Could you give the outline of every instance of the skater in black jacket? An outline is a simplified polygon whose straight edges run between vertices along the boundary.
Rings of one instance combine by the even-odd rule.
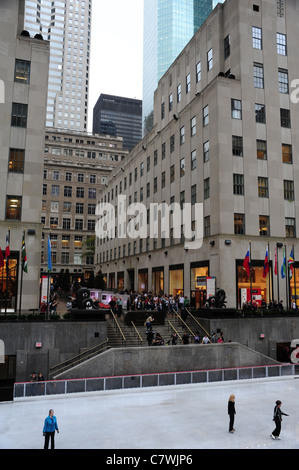
[[[280,439],[281,425],[282,419],[282,415],[286,416],[290,416],[287,414],[282,412],[281,409],[282,402],[280,400],[276,400],[276,405],[274,409],[274,413],[273,422],[274,420],[276,426],[274,430],[270,436],[273,439]]]
[[[233,395],[230,395],[228,403],[228,414],[230,418],[229,425],[229,432],[233,433],[235,431],[233,427],[234,425],[234,420],[236,412],[235,407],[235,395],[231,394]]]

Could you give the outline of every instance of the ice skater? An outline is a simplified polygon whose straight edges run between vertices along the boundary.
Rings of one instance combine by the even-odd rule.
[[[280,400],[276,400],[276,405],[274,409],[274,414],[273,421],[275,422],[275,426],[276,426],[274,430],[270,436],[273,440],[278,439],[280,440],[281,425],[282,419],[282,415],[286,416],[290,416],[287,414],[282,412],[281,409],[282,402]]]
[[[232,433],[235,431],[234,427],[234,421],[236,412],[235,407],[235,395],[233,394],[231,395],[230,395],[228,403],[228,414],[230,419],[229,422],[229,432]]]
[[[55,448],[54,436],[55,438],[55,429],[59,434],[59,430],[56,417],[54,414],[54,410],[50,408],[49,413],[49,414],[46,418],[44,423],[43,432],[43,436],[45,437],[44,448],[46,450],[48,450],[50,438],[51,440],[51,449]]]

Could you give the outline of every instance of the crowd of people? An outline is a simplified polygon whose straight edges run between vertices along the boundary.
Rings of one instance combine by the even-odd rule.
[[[181,311],[185,307],[190,307],[190,302],[189,298],[182,293],[175,295],[169,295],[163,294],[159,295],[151,293],[144,293],[140,294],[135,292],[131,292],[128,299],[127,306],[127,310],[139,310],[160,311],[165,313],[170,311],[173,309],[176,311]]]

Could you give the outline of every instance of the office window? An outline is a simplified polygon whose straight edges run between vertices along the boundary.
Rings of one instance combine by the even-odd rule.
[[[279,90],[280,93],[287,94],[289,93],[289,86],[288,71],[284,69],[279,69],[278,72]]]
[[[259,235],[262,236],[270,236],[270,231],[269,216],[259,216]]]
[[[262,198],[267,198],[269,197],[268,182],[268,178],[264,177],[258,177],[258,196]]]
[[[180,194],[180,208],[183,209],[184,209],[185,199],[185,191],[181,191]]]
[[[92,174],[89,176],[89,183],[94,184],[96,184],[96,175]]]
[[[15,149],[11,148],[9,151],[9,172],[19,173],[23,173],[24,171],[24,166],[25,150],[21,149]]]
[[[84,182],[84,174],[80,173],[77,175],[77,181],[80,182]]]
[[[65,180],[71,182],[72,180],[72,173],[70,172],[66,172],[65,176]]]
[[[96,213],[96,205],[94,204],[88,204],[88,215],[95,215]]]
[[[181,102],[181,85],[180,83],[177,87],[177,101],[178,103]]]
[[[138,178],[138,171],[137,166],[134,171],[134,181],[136,182]]]
[[[22,199],[22,197],[16,196],[7,196],[6,199],[6,220],[21,220]]]
[[[154,180],[154,193],[156,193],[158,189],[157,181],[157,177],[155,177]]]
[[[76,190],[76,197],[79,198],[84,198],[84,188],[82,187],[77,187]]]
[[[175,165],[172,165],[170,168],[170,183],[174,182],[175,180]]]
[[[11,126],[18,127],[26,128],[27,124],[27,120],[28,106],[27,104],[13,103],[12,104],[12,111],[11,122]]]
[[[82,203],[76,203],[75,210],[76,214],[83,214],[84,212],[84,204]]]
[[[166,143],[162,143],[161,155],[161,159],[164,160],[166,156]],[[154,153],[154,165],[157,165],[158,159],[158,154],[157,149]]]
[[[142,177],[144,173],[144,164],[142,161],[140,164],[140,177]]]
[[[287,39],[285,34],[277,33],[277,52],[278,54],[286,56],[287,54]]]
[[[232,99],[231,102],[231,115],[232,119],[237,119],[241,120],[242,118],[242,103],[240,100]]]
[[[191,90],[191,77],[189,72],[186,77],[186,93],[188,94]]]
[[[265,105],[263,104],[255,104],[255,114],[256,122],[259,123],[266,124],[266,116]]]
[[[60,174],[59,170],[53,170],[52,177],[53,180],[58,181],[60,178]]]
[[[87,223],[87,230],[90,231],[94,231],[95,229],[95,220],[88,220]]]
[[[204,216],[204,237],[206,238],[210,236],[210,216],[206,216],[205,218]]]
[[[161,119],[164,119],[165,115],[165,102],[162,102],[161,107]]]
[[[197,169],[196,168],[196,150],[195,150],[191,152],[191,170]]]
[[[182,158],[180,161],[180,175],[181,177],[185,175],[185,158]]]
[[[190,123],[191,131],[191,136],[194,136],[196,133],[196,116],[195,116],[191,119]]]
[[[63,230],[70,230],[71,226],[71,220],[69,219],[63,218],[62,222],[62,226]]]
[[[209,123],[209,105],[208,105],[203,108],[203,127],[207,126]]]
[[[262,49],[262,29],[254,26],[252,28],[252,34],[253,48],[258,49]]]
[[[196,204],[197,200],[196,191],[196,184],[192,186],[191,189],[191,203],[192,205]]]
[[[170,138],[170,152],[172,153],[174,151],[175,145],[175,137],[173,134]]]
[[[285,226],[286,238],[296,238],[296,232],[295,219],[293,218],[285,218]]]
[[[58,227],[58,217],[50,217],[50,228],[53,229],[57,229]]]
[[[241,235],[245,235],[245,214],[241,214],[235,213],[234,216],[234,234]]]
[[[59,196],[59,189],[60,189],[59,185],[52,185],[51,191],[51,195],[54,196]]]
[[[164,188],[165,188],[166,180],[166,176],[165,172],[166,171],[162,172],[161,187]]]
[[[61,255],[61,263],[64,264],[69,264],[69,254],[70,256],[69,252],[62,252]]]
[[[185,143],[185,126],[184,126],[180,128],[180,143],[181,145]]]
[[[47,195],[47,184],[43,184],[43,195]]]
[[[224,40],[224,59],[227,59],[230,55],[230,35],[228,35]]]
[[[75,219],[75,230],[83,230],[83,219]]]
[[[169,96],[169,113],[173,108],[173,95],[172,92]]]
[[[261,140],[257,140],[257,159],[263,160],[267,160],[267,145],[266,141]]]
[[[150,195],[150,182],[148,182],[147,185],[147,197],[151,196]]]
[[[243,137],[237,136],[232,136],[232,152],[233,156],[236,156],[243,157]]]
[[[201,80],[201,61],[199,61],[196,65],[196,83],[199,83]]]
[[[204,162],[210,161],[209,160],[209,153],[210,145],[209,141],[206,141],[203,145],[203,156]]]
[[[290,110],[288,109],[280,109],[280,113],[281,127],[287,128],[291,128],[291,121]]]
[[[27,84],[31,83],[30,82],[30,62],[24,60],[16,59],[15,64],[15,72],[14,81],[17,82]]]
[[[288,144],[282,144],[282,159],[283,163],[291,164],[292,162],[292,146]]]
[[[240,174],[234,174],[233,177],[233,193],[236,195],[244,195],[244,175]]]
[[[210,196],[210,178],[206,178],[204,181],[204,199],[208,199]]]
[[[294,201],[294,182],[290,180],[284,180],[283,185],[284,183],[284,199],[290,201]]]
[[[64,197],[72,197],[72,186],[64,186]]]
[[[263,66],[264,65],[255,63],[254,66],[254,87],[259,88],[264,88],[264,73]]]
[[[212,70],[213,66],[213,50],[212,48],[208,51],[207,56],[207,67],[208,71]]]

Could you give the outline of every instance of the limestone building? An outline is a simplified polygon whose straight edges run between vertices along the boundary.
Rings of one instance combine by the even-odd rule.
[[[285,306],[298,295],[298,268],[290,279],[281,277],[281,269],[284,252],[287,265],[292,248],[296,269],[298,252],[299,137],[297,130],[299,126],[298,87],[296,80],[298,76],[299,51],[297,45],[297,32],[299,17],[298,3],[294,0],[227,0],[217,6],[160,80],[155,94],[154,113],[154,127],[131,153],[129,158],[114,171],[106,188],[99,195],[99,202],[111,203],[114,208],[121,203],[115,200],[116,190],[127,198],[127,208],[133,201],[146,205],[146,220],[139,220],[139,226],[147,225],[148,238],[122,238],[125,226],[116,219],[115,233],[98,242],[98,264],[106,275],[108,286],[172,294],[181,292],[190,297],[192,305],[197,307],[204,304],[206,298],[217,288],[225,289],[227,296],[227,307],[239,307],[254,296],[258,302],[283,299]],[[196,225],[195,204],[203,204],[203,246],[197,249],[186,249],[183,230],[179,235],[174,232],[174,220],[170,220],[170,230],[168,238],[161,232],[156,239],[149,235],[152,224],[159,216],[159,211],[150,219],[150,203],[179,203],[181,208],[191,205],[191,227]],[[250,246],[251,270],[249,276],[242,264]],[[269,272],[263,277],[263,269],[267,250],[270,263]],[[131,216],[127,213],[127,227]],[[275,262],[275,249],[278,254]]]
[[[10,233],[9,241],[10,253],[7,264],[0,268],[0,301],[1,311],[18,311],[20,296],[21,264],[21,251],[23,232],[24,230],[27,255],[28,273],[24,273],[21,309],[37,308],[39,304],[39,287],[41,246],[40,197],[42,190],[43,155],[49,61],[49,42],[36,37],[28,37],[24,31],[24,0],[2,0],[0,6],[0,78],[2,94],[0,104],[0,246],[5,257],[6,235]]]
[[[128,154],[128,150],[123,149],[123,138],[104,135],[97,135],[76,131],[47,128],[44,140],[44,155],[43,182],[41,208],[41,221],[43,226],[42,241],[42,276],[47,274],[47,243],[49,233],[51,240],[52,270],[51,276],[55,277],[64,272],[68,272],[71,281],[80,278],[88,278],[90,273],[94,271],[94,255],[86,244],[87,240],[95,234],[97,191],[106,185],[111,172],[119,162],[123,160]]]

